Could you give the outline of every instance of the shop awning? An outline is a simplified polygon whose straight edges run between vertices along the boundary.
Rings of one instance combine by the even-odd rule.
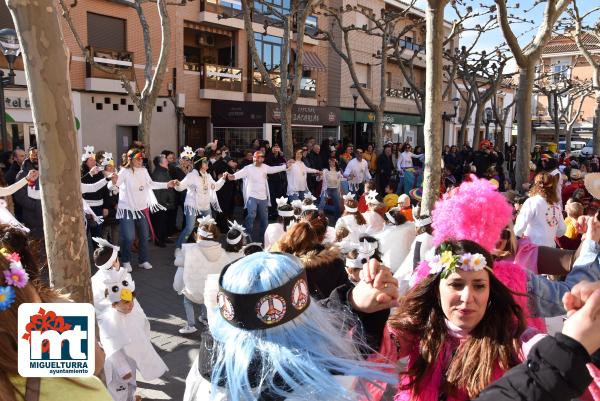
[[[305,51],[304,56],[303,69],[306,70],[322,71],[326,71],[326,66],[322,62],[316,53]]]
[[[184,23],[184,27],[200,31],[229,37],[234,36],[232,31],[202,24],[191,21],[185,20]]]
[[[7,123],[31,123],[33,122],[31,110],[29,109],[12,109],[9,111],[5,112],[5,118]]]
[[[384,124],[392,124],[415,125],[413,126],[423,125],[423,121],[419,115],[404,114],[396,113],[384,113]],[[370,111],[358,110],[356,112],[356,122],[363,123],[373,123],[375,120],[375,113]],[[354,122],[354,111],[351,109],[343,109],[341,112],[341,116],[340,120],[343,122]]]

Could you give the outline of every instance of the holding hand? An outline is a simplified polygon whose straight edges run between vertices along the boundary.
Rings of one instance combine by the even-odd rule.
[[[595,242],[600,243],[600,221],[598,218],[598,214],[594,215],[596,216],[590,217],[588,218],[587,222],[587,226],[586,239],[590,239],[594,241]]]
[[[168,182],[167,185],[168,188],[173,188],[177,186],[179,186],[180,182],[177,180],[172,180]]]
[[[349,301],[354,310],[366,313],[372,313],[383,310],[388,309],[397,305],[398,295],[398,283],[389,270],[386,269],[379,272],[372,285],[361,281],[354,287],[350,294]]]
[[[577,341],[591,354],[600,348],[600,291],[597,284],[586,283],[578,288],[574,287],[575,292],[567,293],[563,298],[563,302],[569,317],[564,323],[562,333],[572,338]],[[596,288],[592,292],[592,285]]]
[[[94,166],[94,167],[90,169],[89,174],[92,176],[96,175],[97,173],[101,171],[101,170],[98,166]]]
[[[39,172],[36,170],[30,170],[27,175],[26,178],[26,179],[28,182],[32,182],[36,181],[39,177]]]
[[[113,185],[116,185],[118,180],[118,175],[113,173],[111,177],[110,178],[112,182]]]

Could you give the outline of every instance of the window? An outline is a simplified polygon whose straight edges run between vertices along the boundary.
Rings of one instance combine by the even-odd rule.
[[[316,16],[308,16],[306,20],[305,31],[306,33],[311,34],[316,34],[318,27],[318,21]]]
[[[281,11],[289,11],[290,7],[290,0],[265,0],[265,2],[267,2],[273,5]],[[261,13],[265,13],[269,12],[267,6],[255,1],[254,3],[254,7],[257,12]]]
[[[405,39],[405,47],[410,50],[413,50],[413,38],[408,36],[406,36]]]
[[[14,29],[14,23],[12,19],[12,17],[8,8],[5,2],[1,2],[0,7],[0,27],[5,28],[10,28]]]
[[[88,45],[94,47],[113,50],[126,51],[126,22],[124,19],[116,18],[98,14],[88,13],[87,16],[88,40]]]
[[[361,86],[366,87],[364,88],[370,87],[370,66],[366,64],[356,63],[355,68],[355,70],[356,74]]]
[[[269,71],[280,71],[282,45],[282,39],[283,38],[269,35],[263,35],[260,33],[255,33],[255,41],[258,53],[261,59]]]
[[[552,80],[553,82],[557,82],[568,78],[569,72],[569,65],[565,64],[561,64],[559,63],[557,64],[552,66]]]

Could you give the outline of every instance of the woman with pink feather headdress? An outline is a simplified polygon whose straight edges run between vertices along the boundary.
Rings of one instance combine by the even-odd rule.
[[[413,287],[400,302],[400,306],[393,312],[383,332],[381,350],[372,359],[396,363],[400,358],[408,357],[407,370],[401,373],[401,383],[396,390],[394,401],[437,401],[441,399],[459,401],[475,398],[485,387],[503,375],[505,371],[524,360],[531,346],[543,336],[539,330],[528,326],[543,328],[537,321],[528,318],[526,294],[527,276],[523,269],[511,263],[494,261],[491,253],[504,228],[511,220],[512,208],[489,181],[475,178],[438,202],[432,213],[435,252],[433,257],[420,263],[413,278]],[[371,386],[370,396],[377,401],[383,392]]]

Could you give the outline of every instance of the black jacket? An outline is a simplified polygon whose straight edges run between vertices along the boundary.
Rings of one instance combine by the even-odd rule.
[[[318,300],[326,298],[338,287],[349,284],[349,280],[345,268],[345,261],[342,257],[338,248],[334,247],[325,247],[318,245],[314,250],[302,255],[297,255],[301,260],[306,270],[309,290],[312,297]]]
[[[530,352],[527,360],[509,371],[500,379],[488,387],[474,401],[566,401],[581,396],[592,380],[586,366],[591,360],[587,352],[581,344],[567,336],[557,333],[555,337],[547,336],[534,346]]]
[[[16,177],[19,172],[21,168],[21,167],[17,162],[13,162],[10,166],[4,177],[7,184],[7,185],[11,185],[16,182]]]
[[[41,203],[41,199],[35,199],[28,196],[28,187],[26,186],[18,191],[13,195],[13,199],[23,208],[23,219],[22,223],[31,230],[31,235],[37,239],[44,239],[43,220],[43,216]],[[17,175],[16,179],[17,181],[24,177],[26,177],[30,170],[39,168],[35,165],[27,158],[23,163],[21,171]],[[39,190],[39,177],[35,184],[35,188]]]
[[[154,190],[154,193],[158,202],[167,209],[174,209],[176,206],[176,194],[174,189],[170,188],[168,189],[164,189]],[[152,180],[156,182],[169,182],[171,179],[168,169],[164,168],[160,166],[156,166],[151,176]]]

